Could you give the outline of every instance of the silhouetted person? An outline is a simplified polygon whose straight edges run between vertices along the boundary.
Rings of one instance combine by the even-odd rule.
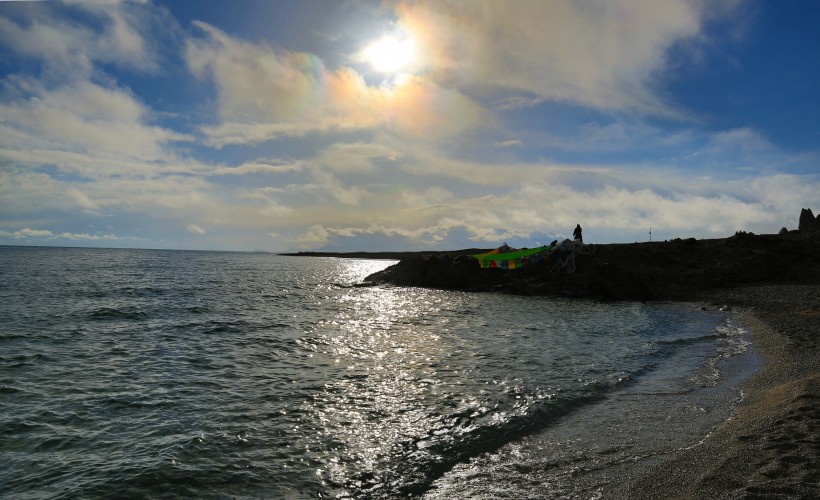
[[[582,243],[583,242],[582,233],[582,229],[580,225],[581,224],[577,224],[575,229],[574,230],[573,235],[575,239]]]

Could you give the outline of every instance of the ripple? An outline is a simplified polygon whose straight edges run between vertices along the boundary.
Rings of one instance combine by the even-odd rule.
[[[103,307],[88,313],[88,318],[92,320],[102,320],[100,321],[121,319],[124,320],[139,320],[148,316],[145,312],[134,306],[125,306],[120,308]]]
[[[349,286],[391,262],[286,258],[266,254],[72,249],[27,249],[20,253],[0,248],[9,263],[6,283],[25,282],[28,287],[8,296],[8,308],[21,314],[4,316],[0,347],[0,391],[5,410],[0,417],[0,478],[4,495],[24,497],[299,497],[338,496],[388,497],[396,493],[419,494],[452,471],[535,437],[638,388],[650,396],[691,383],[691,366],[717,367],[705,361],[737,353],[734,332],[712,332],[717,315],[701,322],[684,309],[474,294],[431,290]],[[539,468],[528,462],[518,472],[534,475]]]

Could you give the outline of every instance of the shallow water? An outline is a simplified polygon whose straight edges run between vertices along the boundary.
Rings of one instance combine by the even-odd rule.
[[[729,415],[737,382],[754,366],[744,333],[727,313],[705,313],[689,305],[590,302],[405,288],[352,286],[392,261],[304,258],[238,253],[0,247],[0,494],[17,498],[126,496],[227,498],[427,495],[436,498],[597,494],[622,465],[694,444]]]

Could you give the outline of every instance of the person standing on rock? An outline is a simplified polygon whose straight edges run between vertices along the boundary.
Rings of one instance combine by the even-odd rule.
[[[573,233],[574,239],[582,243],[583,243],[582,234],[582,229],[580,225],[581,224],[577,224],[575,229]]]

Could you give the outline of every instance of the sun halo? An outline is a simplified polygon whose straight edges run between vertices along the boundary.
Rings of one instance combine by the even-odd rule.
[[[416,55],[416,48],[414,42],[409,38],[403,38],[391,35],[387,35],[373,42],[364,49],[364,58],[376,71],[388,74],[399,73],[409,70],[415,61]]]

